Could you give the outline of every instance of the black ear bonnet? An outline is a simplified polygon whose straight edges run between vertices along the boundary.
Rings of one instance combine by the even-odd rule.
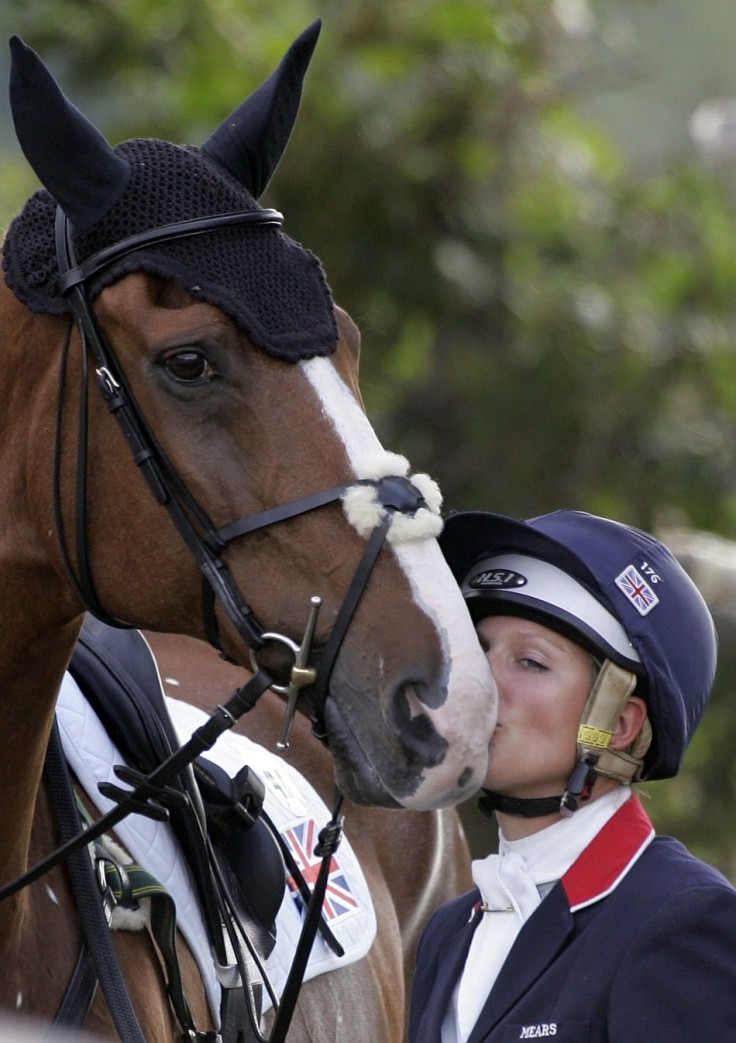
[[[193,218],[261,209],[253,196],[263,190],[286,144],[298,106],[302,78],[320,28],[316,23],[297,40],[274,75],[222,124],[203,147],[179,146],[153,139],[131,139],[111,149],[87,120],[65,99],[36,55],[19,41],[13,41],[14,70],[11,76],[11,104],[21,146],[47,189],[37,191],[10,225],[3,248],[4,279],[17,298],[34,312],[62,315],[69,310],[59,291],[54,236],[56,202],[63,207],[75,230],[73,241],[78,263],[132,235]],[[92,278],[87,287],[92,301],[103,289],[133,271],[145,271],[177,282],[194,297],[217,307],[234,320],[256,347],[288,362],[334,352],[338,339],[330,292],[318,259],[271,224],[234,226],[146,247],[124,256]],[[43,120],[31,120],[31,109],[45,107],[48,94],[48,105],[62,106],[57,120],[52,111],[48,122],[67,121],[66,133],[44,133]],[[97,183],[75,185],[74,176],[86,157],[101,174]]]

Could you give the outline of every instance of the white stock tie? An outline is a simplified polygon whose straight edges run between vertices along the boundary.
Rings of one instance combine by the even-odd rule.
[[[541,903],[540,895],[522,856],[512,852],[488,856],[483,860],[473,862],[472,869],[473,878],[481,893],[482,903],[480,915],[482,919],[474,933],[457,994],[457,1025],[461,1040],[467,1040],[503,964],[523,924]]]

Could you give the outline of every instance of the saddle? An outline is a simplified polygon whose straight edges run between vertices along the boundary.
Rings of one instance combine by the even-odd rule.
[[[161,795],[166,807],[141,808],[142,813],[165,816],[188,863],[211,949],[222,969],[233,963],[225,936],[233,909],[260,961],[266,961],[276,942],[275,922],[286,884],[286,864],[281,839],[263,811],[264,786],[256,774],[246,766],[233,779],[213,761],[202,757]],[[88,616],[68,667],[71,675],[125,762],[115,773],[131,784],[150,773],[180,745],[167,709],[155,660],[144,638],[138,631],[116,629]],[[254,1019],[246,1010],[240,968],[229,988],[223,979],[221,1012],[222,1040],[252,1038],[243,1031]],[[91,1002],[97,979],[86,969],[87,988],[72,1002],[63,1003],[56,1023],[79,1024]],[[109,783],[99,789],[113,799],[128,793]],[[260,1012],[260,982],[248,981],[249,990]],[[297,866],[289,865],[290,874],[300,876]],[[179,1004],[188,1013],[184,997]]]
[[[146,875],[166,885],[175,903],[176,918],[198,963],[213,1016],[219,1011],[220,1035],[191,1032],[185,1038],[244,1043],[261,1037],[253,1028],[261,1012],[279,1001],[280,1013],[289,1009],[286,998],[311,898],[320,856],[315,848],[320,827],[331,814],[309,782],[288,763],[241,735],[227,732],[193,765],[116,827],[119,838]],[[56,743],[60,768],[54,778],[74,774],[100,813],[131,791],[117,786],[113,780],[121,780],[134,788],[208,719],[206,713],[187,703],[164,697],[154,657],[140,632],[113,628],[90,617],[85,622],[57,702]],[[376,917],[367,883],[349,841],[344,837],[338,859],[332,854],[326,902],[315,909],[317,938],[302,972],[303,980],[349,965],[365,956],[376,934]],[[82,1026],[97,981],[88,964],[74,975],[57,1018],[58,1025]],[[232,943],[232,909],[247,938],[239,967],[234,966],[232,945],[223,953],[223,927]],[[80,832],[69,782],[52,784],[50,792],[68,789],[74,818],[63,841]],[[92,880],[90,903],[102,906],[89,858],[80,859]],[[103,914],[92,937],[110,936]],[[172,1004],[182,1025],[181,1006],[187,1012],[185,998],[178,1004],[172,994]],[[186,855],[191,873],[182,871]]]

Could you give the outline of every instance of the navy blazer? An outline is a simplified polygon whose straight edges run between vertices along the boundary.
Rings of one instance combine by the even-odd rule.
[[[736,1040],[736,891],[720,873],[694,858],[681,844],[670,838],[654,838],[653,829],[637,797],[632,797],[610,820],[524,924],[483,1007],[467,1043],[509,1043],[514,1040],[554,1037],[557,1043],[709,1043]],[[409,1036],[411,1043],[440,1043],[441,1026],[481,915],[477,889],[441,907],[427,925],[419,944],[411,1006]]]

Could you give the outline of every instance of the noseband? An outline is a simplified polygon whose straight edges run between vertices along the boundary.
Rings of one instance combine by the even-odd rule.
[[[309,686],[316,735],[326,741],[324,709],[331,674],[345,636],[396,513],[412,515],[427,504],[421,492],[405,476],[391,475],[378,479],[361,479],[318,492],[217,528],[186,487],[162,449],[136,401],[112,347],[96,321],[86,290],[87,280],[127,254],[147,246],[240,225],[282,225],[283,215],[272,209],[216,215],[167,225],[121,240],[77,265],[70,224],[63,211],[57,208],[55,234],[60,286],[80,333],[82,348],[81,386],[78,427],[75,520],[76,571],[72,562],[61,510],[61,454],[65,373],[71,336],[67,339],[61,366],[54,469],[54,515],[64,563],[72,585],[86,608],[101,621],[118,627],[127,625],[109,614],[100,601],[92,576],[87,546],[88,352],[93,356],[99,388],[157,502],[166,509],[203,574],[203,616],[208,642],[220,649],[215,607],[216,600],[250,650],[255,670],[257,653],[269,642],[282,643],[295,657],[289,685],[276,688],[289,694],[289,711],[281,745],[288,745],[288,727],[301,688]],[[309,665],[310,646],[320,600],[314,597],[304,639],[299,647],[287,636],[264,631],[241,594],[222,555],[235,539],[342,499],[347,490],[360,485],[373,485],[380,511],[326,643],[320,652],[318,670]]]

